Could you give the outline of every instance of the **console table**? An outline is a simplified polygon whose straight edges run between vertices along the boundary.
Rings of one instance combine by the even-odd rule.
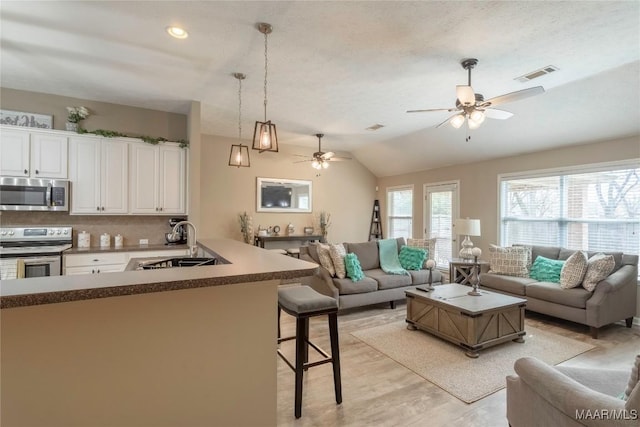
[[[302,234],[296,235],[278,235],[272,234],[265,236],[255,236],[255,245],[264,248],[266,242],[287,241],[299,241],[303,242],[316,241],[323,241],[323,235],[306,235]]]

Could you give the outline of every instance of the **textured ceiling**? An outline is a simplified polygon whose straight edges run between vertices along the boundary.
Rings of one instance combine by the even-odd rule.
[[[570,2],[448,2],[226,1],[40,2],[3,0],[1,4],[1,85],[5,87],[184,113],[192,99],[202,102],[202,130],[207,134],[237,137],[237,84],[232,72],[248,74],[243,84],[243,135],[250,138],[254,121],[263,119],[264,37],[254,28],[257,22],[268,22],[275,28],[269,39],[268,118],[276,123],[281,143],[315,147],[315,133],[324,132],[323,149],[350,153],[379,177],[566,145],[640,135],[640,1]],[[455,105],[455,85],[466,83],[467,75],[458,62],[471,56],[480,59],[471,79],[473,88],[487,98],[542,84],[547,93],[499,107],[516,115],[505,121],[487,119],[466,143],[466,129],[434,128],[450,114],[446,112],[407,114],[408,109],[449,108]],[[557,66],[559,71],[524,84],[513,79],[547,65]],[[165,32],[166,25],[182,25],[191,35],[185,40],[171,39]],[[376,132],[365,129],[376,123],[386,126]]]

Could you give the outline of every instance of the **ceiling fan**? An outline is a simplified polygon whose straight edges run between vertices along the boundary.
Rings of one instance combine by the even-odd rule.
[[[474,58],[461,60],[462,67],[468,71],[468,85],[456,85],[456,104],[455,108],[426,109],[422,110],[408,110],[407,113],[441,111],[457,112],[436,126],[440,127],[448,122],[455,128],[460,128],[464,123],[466,118],[469,129],[474,129],[480,126],[486,117],[503,120],[512,117],[513,113],[503,110],[493,108],[494,106],[519,100],[536,95],[544,93],[544,87],[538,86],[505,94],[489,99],[485,101],[483,95],[475,92],[471,86],[471,70],[478,64],[478,60]]]
[[[338,157],[332,152],[323,152],[321,146],[321,140],[324,135],[325,134],[319,133],[314,135],[318,138],[318,151],[314,152],[311,159],[297,161],[293,163],[311,162],[312,167],[319,170],[328,168],[330,162],[335,161],[352,160],[348,157]],[[296,155],[302,157],[306,157],[308,156]]]

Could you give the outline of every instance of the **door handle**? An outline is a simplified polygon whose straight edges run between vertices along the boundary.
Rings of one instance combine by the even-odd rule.
[[[47,186],[46,195],[45,194],[47,207],[52,207],[51,201],[52,193],[52,185],[50,182]]]

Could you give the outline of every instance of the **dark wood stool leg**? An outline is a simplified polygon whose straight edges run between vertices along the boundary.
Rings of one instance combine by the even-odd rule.
[[[280,325],[281,313],[281,309],[279,305],[278,304],[277,315],[277,338],[280,339],[281,337],[281,329]]]
[[[304,341],[304,363],[308,363],[309,345],[308,346],[309,338],[309,317],[304,317],[304,320],[305,328],[303,337]],[[306,370],[309,368],[305,369]]]
[[[333,366],[334,385],[336,401],[339,405],[342,401],[341,380],[340,365],[339,344],[337,320],[337,313],[332,313],[328,315],[331,346],[331,356],[333,360],[332,364]]]
[[[296,320],[296,351],[295,374],[295,406],[294,411],[296,419],[301,417],[302,394],[303,380],[305,351],[307,347],[307,345],[304,339],[307,326],[308,328],[308,318],[304,318],[298,317]]]
[[[633,317],[630,317],[625,319],[626,325],[627,328],[631,328],[633,324]]]

